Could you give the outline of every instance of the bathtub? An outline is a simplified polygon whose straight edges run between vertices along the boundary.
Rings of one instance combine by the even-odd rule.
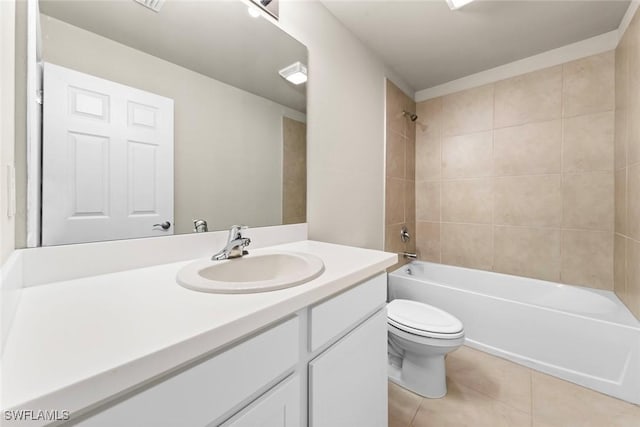
[[[496,273],[430,263],[415,261],[389,274],[389,300],[403,298],[422,302],[444,309],[457,317],[463,322],[466,334],[466,345],[635,404],[640,404],[640,324],[612,292],[591,289]]]

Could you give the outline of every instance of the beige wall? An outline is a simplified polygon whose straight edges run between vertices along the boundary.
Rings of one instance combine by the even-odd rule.
[[[283,177],[282,182],[283,186],[282,207],[283,216],[282,221],[283,224],[290,224],[306,222],[307,174],[306,124],[284,116],[282,125],[283,129]]]
[[[609,290],[613,289],[613,234],[614,212],[613,145],[614,133],[614,52],[602,54],[419,103],[416,148],[417,249],[421,259]]]
[[[0,267],[14,250],[15,235],[14,237],[15,222],[13,217],[9,218],[7,214],[7,210],[9,199],[6,182],[7,174],[7,166],[14,165],[14,143],[15,139],[14,128],[15,67],[15,1],[0,1],[0,184],[0,233]]]
[[[416,103],[394,84],[387,79],[386,88],[386,162],[385,173],[386,177],[385,194],[385,251],[398,253],[407,252],[415,252],[416,227],[415,216],[416,212],[415,203],[415,151],[416,129],[415,123],[403,115],[403,111],[416,112]],[[403,225],[407,228],[412,239],[408,242],[402,242],[400,236]],[[388,270],[392,271],[408,261],[399,254],[399,263]]]
[[[308,113],[308,211],[309,235],[312,239],[375,249],[383,249],[384,211],[384,101],[385,68],[381,61],[370,52],[318,2],[290,1],[280,3],[280,26],[307,46],[309,53]]]
[[[635,16],[623,37],[615,53],[616,69],[615,85],[616,89],[615,159],[615,292],[636,316],[640,318],[640,13],[636,12]]]
[[[282,117],[286,115],[305,121],[305,115],[296,111],[113,41],[42,14],[43,54],[46,61],[171,98],[175,101],[174,205],[176,233],[192,233],[192,219],[201,218],[208,221],[210,230],[223,229],[237,223],[259,226],[282,224]]]

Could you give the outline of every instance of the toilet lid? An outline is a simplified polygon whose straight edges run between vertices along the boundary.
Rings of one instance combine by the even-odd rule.
[[[417,332],[421,331],[442,334],[459,334],[463,329],[462,322],[452,315],[438,308],[423,303],[407,300],[397,299],[390,302],[387,306],[388,320],[390,324],[404,330]]]

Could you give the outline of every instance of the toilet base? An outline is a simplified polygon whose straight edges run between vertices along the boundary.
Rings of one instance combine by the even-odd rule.
[[[445,361],[444,355],[436,355],[428,357],[412,357],[406,354],[402,361],[402,369],[389,362],[388,376],[390,381],[423,397],[428,398],[441,398],[445,396],[447,392],[446,380]]]

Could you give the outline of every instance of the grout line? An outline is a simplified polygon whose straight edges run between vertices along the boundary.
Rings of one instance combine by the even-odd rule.
[[[624,179],[625,183],[624,187],[625,191],[624,200],[624,230],[625,232],[624,237],[625,239],[623,243],[624,247],[624,257],[623,262],[624,266],[623,279],[623,289],[624,299],[629,300],[628,293],[629,295],[629,257],[628,253],[629,249],[629,244],[627,239],[630,239],[629,234],[630,219],[629,218],[629,201],[630,197],[629,184],[629,175],[628,154],[629,140],[628,136],[629,126],[629,120],[626,120],[627,130],[627,141],[625,145],[625,159],[627,166],[624,170]],[[614,257],[614,291],[616,287],[615,284],[615,254]],[[614,255],[615,253],[615,237],[614,239]],[[626,301],[622,301],[626,306]],[[614,201],[614,210],[615,208],[615,199]],[[615,192],[615,185],[614,187],[614,194]]]
[[[443,156],[444,146],[443,125],[442,120],[444,113],[444,102],[442,99],[440,103],[439,119],[440,123],[438,129],[439,150],[440,154],[439,171],[439,185],[440,195],[439,218],[439,232],[438,255],[438,262],[441,263],[443,262],[442,246],[443,240],[442,213],[442,195],[443,173]]]
[[[496,397],[489,394],[483,389],[480,387],[475,387],[469,384],[451,379],[448,379],[459,387],[463,389],[467,389],[484,397],[492,401],[497,402],[511,409],[524,414],[528,414],[527,411],[515,406],[510,402]],[[506,359],[485,352],[481,350],[473,349],[492,359],[495,359],[513,365],[515,365],[519,368],[525,369],[530,375],[530,368],[524,366]],[[529,403],[530,411],[531,409],[531,399]]]
[[[415,420],[426,398],[421,397],[420,403],[416,409],[413,416],[410,421],[408,427],[412,427]]]
[[[496,264],[495,229],[495,208],[496,192],[495,179],[491,179],[491,236],[492,240],[491,269],[493,272],[496,268]],[[496,118],[496,84],[493,82],[493,118],[492,141],[491,171],[493,176],[495,173],[495,163],[496,159],[495,142],[495,136],[496,128],[495,124]]]
[[[561,70],[561,89],[560,98],[561,120],[561,130],[560,159],[561,160],[560,167],[561,174],[560,177],[560,209],[561,215],[560,217],[561,225],[565,225],[565,217],[564,202],[565,196],[564,192],[565,176],[565,160],[564,156],[565,140],[565,101],[564,97],[565,89],[565,72],[566,64],[563,64]],[[559,281],[563,283],[563,260],[565,255],[563,249],[563,234],[561,230],[560,234],[559,249]]]
[[[613,230],[593,229],[572,227],[554,226],[541,226],[529,225],[497,224],[474,222],[464,222],[446,221],[442,221],[442,224],[467,225],[485,226],[492,225],[496,227],[511,228],[545,230],[572,231],[590,232],[597,233],[613,233]],[[421,220],[418,222],[425,222],[436,223],[435,221],[425,220]]]
[[[624,170],[625,193],[624,196],[624,239],[622,243],[624,247],[622,290],[624,297],[623,303],[627,305],[629,290],[629,257],[628,253],[629,247],[628,239],[629,227],[630,223],[629,214],[629,173],[630,168],[636,164],[629,164],[629,155],[631,139],[631,123],[629,111],[629,97],[628,92],[625,95],[626,99],[624,103],[626,111],[625,112],[626,116],[624,122],[625,129],[624,132],[624,168],[620,168]],[[628,89],[630,81],[630,71],[631,69],[629,57],[629,51],[624,64],[625,69],[623,75],[626,76],[625,85]],[[614,292],[616,287],[615,278],[615,236],[614,239]],[[614,185],[614,222],[615,220],[615,183]],[[619,44],[625,36],[627,28],[625,28],[625,34],[621,35]],[[634,6],[632,1],[629,7],[630,9]],[[614,155],[614,164],[615,162],[615,153]],[[614,139],[615,137],[615,129],[614,131]]]
[[[529,370],[529,374],[530,402],[530,423],[531,427],[533,427],[534,421],[534,406],[533,401],[534,397],[533,384],[533,370],[529,368],[527,368]]]
[[[561,99],[561,112],[559,116],[551,118],[538,119],[501,126],[495,126],[495,114],[494,117],[494,127],[485,129],[468,132],[448,134],[443,134],[443,138],[451,138],[471,134],[486,132],[492,130],[502,130],[521,127],[525,126],[546,123],[566,119],[572,119],[585,116],[589,116],[613,112],[615,114],[615,108],[598,110],[587,113],[584,113],[565,116],[562,110],[563,107]],[[495,93],[494,95],[494,105],[495,103]]]
[[[446,178],[442,178],[438,180],[433,179],[431,180],[416,180],[416,182],[426,183],[445,182],[465,181],[469,180],[492,179],[517,178],[534,177],[558,177],[562,175],[569,176],[589,175],[598,174],[613,173],[617,172],[611,169],[610,170],[598,169],[600,170],[579,171],[569,172],[561,173],[563,172],[549,173],[516,174],[510,175],[488,175],[466,176]],[[640,161],[638,163],[631,166],[640,165]],[[626,168],[621,168],[616,171],[619,171]]]

